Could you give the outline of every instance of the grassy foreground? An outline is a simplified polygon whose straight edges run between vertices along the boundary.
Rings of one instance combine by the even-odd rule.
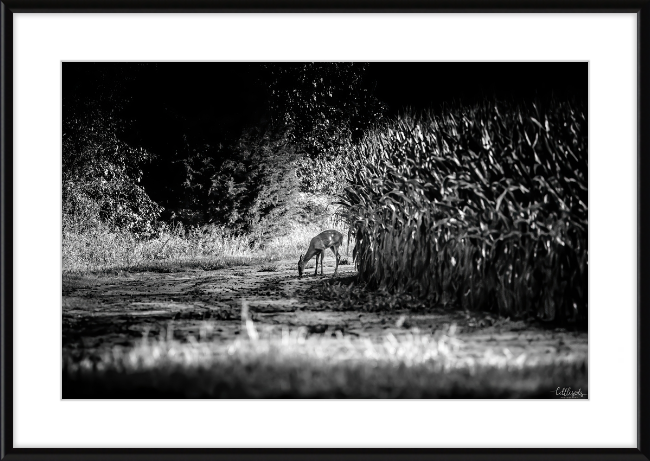
[[[426,335],[415,331],[399,337],[389,334],[380,341],[349,337],[309,336],[304,328],[283,331],[281,336],[259,338],[251,322],[242,327],[248,330],[249,338],[243,338],[227,343],[200,341],[192,337],[186,342],[174,340],[145,338],[132,348],[114,348],[103,353],[84,357],[75,356],[72,351],[64,352],[63,381],[63,398],[403,398],[558,398],[554,392],[560,382],[587,395],[587,361],[568,361],[561,358],[514,356],[506,351],[488,348],[480,357],[463,354],[462,341],[451,334]]]

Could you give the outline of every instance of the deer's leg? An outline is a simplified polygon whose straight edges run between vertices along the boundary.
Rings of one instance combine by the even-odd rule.
[[[318,264],[320,253],[316,253],[316,257],[315,272],[315,276],[319,275],[318,274]]]
[[[336,261],[335,272],[334,270],[334,275],[337,275],[338,271],[339,261],[340,257],[338,249],[340,248],[338,246],[334,246],[333,245],[332,250],[335,256]]]
[[[321,253],[321,277],[323,274],[323,262],[325,251],[326,250],[322,250]]]

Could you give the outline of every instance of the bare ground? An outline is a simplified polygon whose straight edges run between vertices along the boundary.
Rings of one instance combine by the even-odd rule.
[[[481,360],[488,354],[510,358],[539,358],[541,363],[560,362],[587,365],[587,333],[547,328],[487,315],[440,308],[429,309],[425,311],[397,310],[374,312],[344,309],[336,301],[321,297],[319,288],[324,283],[347,283],[355,273],[352,265],[339,266],[339,278],[333,278],[333,259],[325,262],[325,276],[313,276],[313,265],[306,269],[306,277],[298,280],[296,262],[282,261],[274,265],[242,266],[217,270],[193,270],[169,273],[124,273],[117,276],[63,276],[63,356],[69,360],[93,359],[115,348],[129,348],[142,341],[143,336],[188,342],[200,341],[215,344],[227,344],[246,339],[247,331],[241,319],[242,301],[248,303],[256,330],[264,337],[280,336],[300,328],[307,337],[319,337],[331,339],[358,338],[377,343],[390,336],[398,338],[413,334],[428,335],[452,334],[455,339],[456,357]],[[586,393],[586,370],[581,389]],[[558,387],[567,387],[575,384],[557,382]]]

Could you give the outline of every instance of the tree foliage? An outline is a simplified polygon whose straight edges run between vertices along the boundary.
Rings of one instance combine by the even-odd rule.
[[[156,219],[180,221],[189,226],[221,221],[239,231],[268,235],[286,228],[286,222],[296,217],[295,193],[334,195],[344,185],[341,162],[366,129],[382,119],[386,108],[374,95],[374,84],[368,76],[368,65],[361,63],[255,63],[228,66],[227,78],[216,74],[225,68],[205,65],[194,68],[199,72],[169,73],[167,64],[66,64],[64,68],[63,184],[64,210],[87,222],[90,215],[110,225],[145,235],[152,232]],[[161,93],[160,88],[185,82],[187,90]]]
[[[289,143],[285,133],[266,132],[261,134],[248,132],[241,137],[236,146],[236,155],[231,159],[225,161],[213,178],[210,190],[211,214],[212,220],[222,223],[239,232],[252,234],[259,239],[282,234],[294,219],[298,210],[296,206],[299,186],[296,170],[299,157],[293,145]]]
[[[367,63],[284,63],[267,65],[269,86],[271,90],[270,105],[274,125],[286,130],[288,139],[305,154],[297,169],[302,191],[331,194],[340,190],[342,177],[337,173],[343,156],[349,152],[353,143],[360,138],[366,129],[383,119],[386,108],[373,94],[373,83],[367,77]]]
[[[122,90],[122,85],[129,80],[128,75],[110,76],[100,70],[92,78],[96,92],[80,90],[75,87],[66,91],[79,91],[64,98],[62,137],[62,180],[63,214],[72,217],[65,222],[74,222],[77,227],[88,227],[100,221],[113,227],[127,230],[144,237],[154,232],[154,224],[163,209],[152,200],[140,183],[143,178],[143,167],[152,160],[153,155],[141,147],[131,146],[120,137],[127,122],[123,119],[120,112],[127,99]]]
[[[181,221],[188,225],[199,225],[205,223],[211,215],[210,206],[210,190],[212,183],[212,179],[217,170],[214,150],[209,144],[198,145],[191,142],[188,138],[184,137],[183,147],[175,151],[174,156],[165,160],[169,163],[171,172],[167,177],[164,186],[167,190],[166,204],[171,208],[169,216],[173,221]]]

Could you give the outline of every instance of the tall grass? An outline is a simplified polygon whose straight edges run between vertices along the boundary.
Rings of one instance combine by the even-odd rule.
[[[544,105],[529,103],[486,102],[475,106],[449,108],[442,114],[405,114],[393,122],[368,134],[349,156],[348,168],[350,185],[341,195],[351,229],[358,241],[355,254],[361,280],[373,286],[409,293],[462,307],[495,311],[503,315],[532,316],[561,323],[587,320],[587,185],[588,181],[587,122],[584,108],[574,103],[551,101]]]
[[[335,338],[316,335],[308,336],[305,328],[290,330],[285,328],[281,334],[248,334],[249,338],[223,342],[188,338],[188,342],[159,338],[145,338],[133,347],[116,347],[79,357],[77,352],[63,351],[63,398],[556,398],[554,391],[559,383],[588,394],[587,363],[583,357],[558,357],[554,355],[529,356],[525,354],[515,355],[501,348],[487,348],[477,355],[468,354],[461,340],[451,331],[436,336],[415,332],[396,337],[389,333],[377,341],[340,335]]]
[[[342,223],[333,216],[318,224],[293,223],[284,234],[262,240],[251,235],[236,235],[224,227],[211,225],[187,227],[179,223],[172,226],[160,225],[155,237],[143,239],[128,231],[114,229],[96,220],[91,226],[86,222],[81,223],[68,215],[63,215],[62,266],[64,273],[112,272],[117,270],[136,271],[150,270],[167,272],[187,268],[215,269],[228,266],[276,261],[287,258],[298,258],[305,250],[311,238],[326,227],[340,229],[343,233]]]

